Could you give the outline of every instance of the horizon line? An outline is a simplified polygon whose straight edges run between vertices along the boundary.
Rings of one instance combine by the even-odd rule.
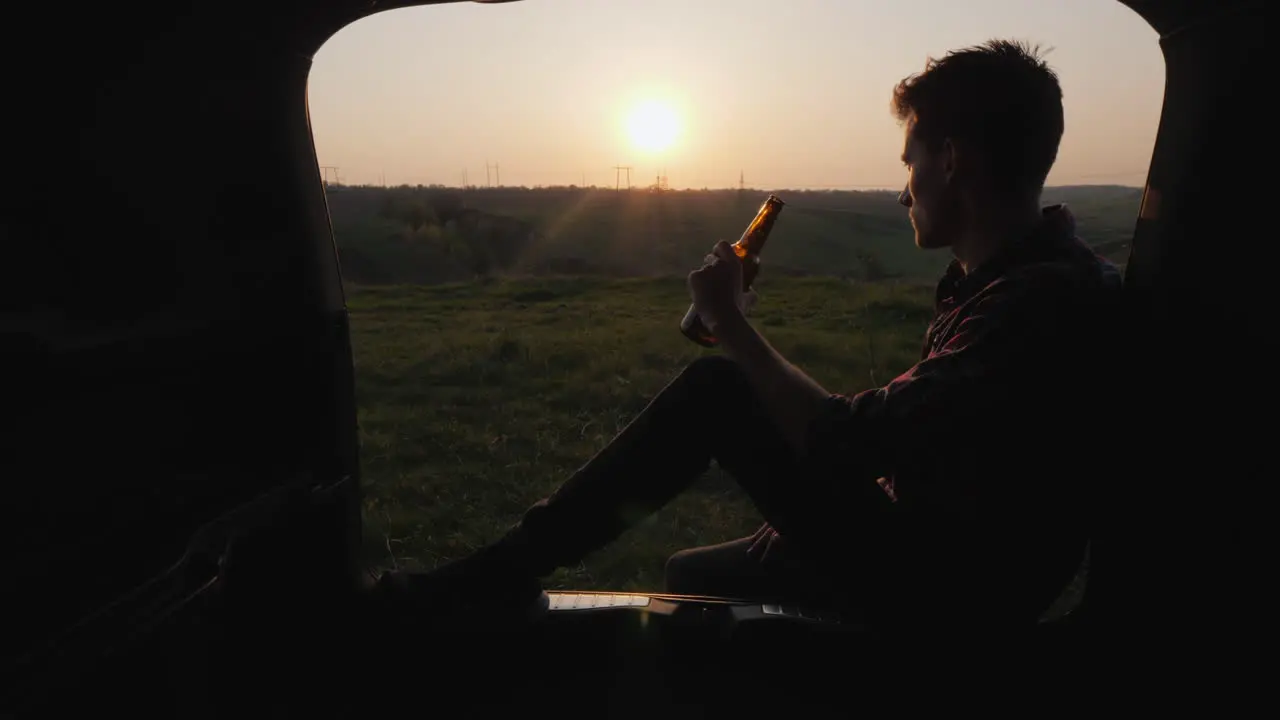
[[[405,188],[429,188],[470,191],[519,190],[525,191],[558,189],[599,190],[614,192],[645,192],[653,190],[652,186],[634,185],[628,188],[610,188],[606,185],[551,184],[486,186],[482,185],[456,185],[437,183],[408,183],[390,184],[325,182],[325,187],[369,188],[382,189]],[[721,187],[704,187],[666,188],[659,192],[699,192],[726,191],[759,192],[859,192],[878,193],[882,192],[897,193],[902,191],[902,186],[795,186],[791,187],[779,186],[770,188],[725,186]],[[1104,187],[1142,190],[1146,185],[1133,185],[1122,183],[1095,183],[1082,182],[1044,185],[1043,190],[1066,188],[1093,187]]]

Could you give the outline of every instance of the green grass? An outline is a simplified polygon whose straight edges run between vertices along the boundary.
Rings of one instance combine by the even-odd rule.
[[[364,486],[365,547],[373,566],[430,569],[500,536],[529,504],[546,495],[608,442],[683,366],[706,351],[685,340],[676,327],[689,302],[683,279],[601,279],[573,278],[426,286],[351,287],[348,296],[355,358]],[[884,382],[915,363],[929,312],[931,287],[913,283],[853,283],[834,278],[770,278],[765,274],[757,286],[761,296],[753,321],[782,353],[833,391],[854,392]],[[689,493],[577,567],[562,571],[549,580],[549,587],[659,589],[666,557],[680,548],[737,538],[756,528],[761,519],[730,479],[714,467]]]

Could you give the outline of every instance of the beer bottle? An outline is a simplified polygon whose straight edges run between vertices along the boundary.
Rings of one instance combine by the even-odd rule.
[[[785,203],[775,195],[771,194],[765,201],[738,241],[731,246],[743,263],[743,292],[748,290],[759,271],[760,255],[770,232]],[[691,304],[680,325],[681,332],[692,341],[705,347],[715,347],[719,342],[704,325],[692,304]]]

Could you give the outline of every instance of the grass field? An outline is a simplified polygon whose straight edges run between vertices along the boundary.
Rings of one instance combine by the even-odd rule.
[[[351,187],[330,192],[330,208],[349,293],[365,488],[366,559],[375,567],[429,569],[499,537],[531,503],[545,496],[597,452],[686,364],[705,352],[679,335],[678,321],[689,304],[683,274],[699,263],[712,237],[736,237],[764,197],[759,192],[705,191],[654,194],[571,188],[470,190]],[[788,192],[789,204],[766,251],[755,323],[782,353],[833,391],[851,393],[884,383],[917,361],[935,282],[949,255],[922,252],[912,243],[909,221],[893,192]],[[658,589],[666,557],[681,548],[731,539],[752,532],[761,520],[731,480],[714,468],[692,491],[577,567],[551,577],[549,587]],[[1044,203],[1066,202],[1074,209],[1082,236],[1102,253],[1123,264],[1140,193],[1136,188],[1079,186],[1046,189]],[[494,226],[536,236],[507,268],[489,268],[479,280],[466,263],[500,237],[485,231],[466,235],[445,218],[462,206],[482,208]]]
[[[499,536],[530,503],[545,495],[602,447],[685,364],[707,352],[684,339],[676,327],[689,302],[683,279],[529,279],[428,286],[349,287],[364,477],[366,549],[369,561],[379,567],[431,568]],[[782,353],[835,392],[854,392],[886,381],[915,362],[928,318],[932,287],[918,282],[851,282],[835,278],[769,278],[767,267],[758,285],[761,298],[753,319]],[[731,481],[714,468],[694,490],[587,561],[550,579],[550,587],[657,589],[666,557],[680,548],[730,539],[751,532],[761,521]]]

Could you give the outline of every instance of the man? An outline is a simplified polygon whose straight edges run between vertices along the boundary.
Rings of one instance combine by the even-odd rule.
[[[633,422],[550,497],[534,505],[506,538],[415,582],[428,596],[462,598],[515,592],[558,567],[574,564],[683,491],[715,461],[738,481],[768,522],[751,538],[677,553],[667,564],[671,592],[804,599],[861,610],[870,621],[899,626],[1029,624],[1052,602],[1077,570],[1086,541],[1092,453],[1079,428],[1106,414],[1103,379],[1121,274],[1073,236],[1074,222],[1064,206],[1040,208],[1041,191],[1064,132],[1061,92],[1055,73],[1025,44],[993,41],[946,55],[896,86],[891,107],[905,128],[904,162],[910,177],[900,200],[907,208],[921,249],[950,248],[955,259],[936,288],[936,308],[919,363],[887,385],[848,397],[831,393],[779,355],[740,312],[742,268],[725,242],[688,279],[693,302],[706,326],[721,340],[724,355],[699,359],[669,384]]]

